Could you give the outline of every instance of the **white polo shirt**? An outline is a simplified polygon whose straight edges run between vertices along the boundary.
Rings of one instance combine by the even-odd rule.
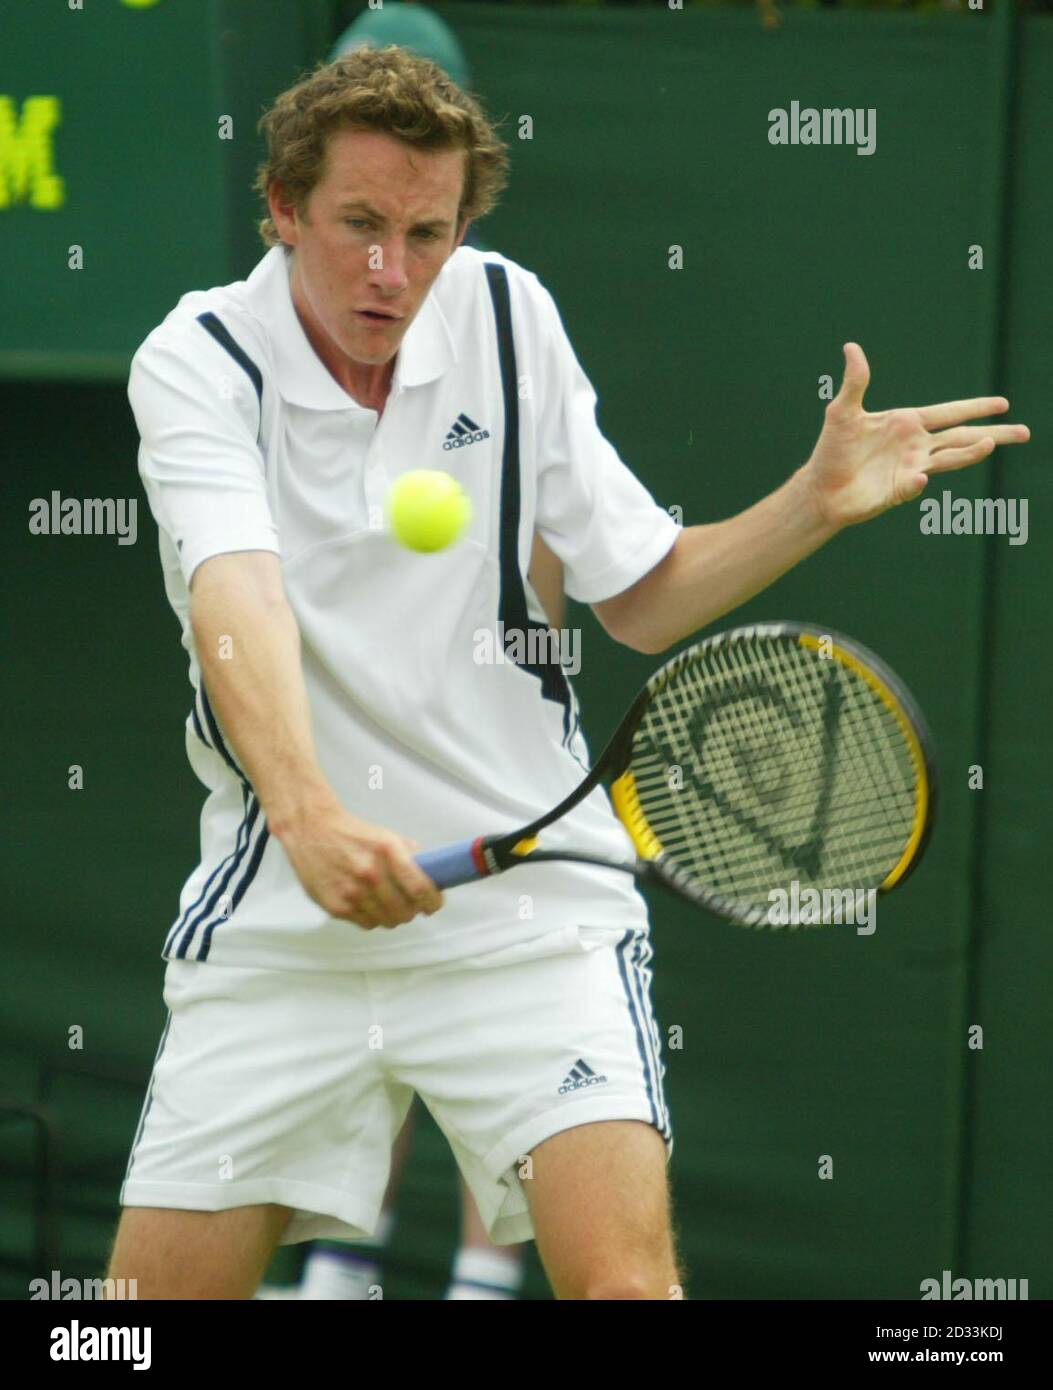
[[[186,882],[163,957],[280,969],[377,969],[470,959],[484,962],[558,949],[582,925],[646,929],[646,906],[629,875],[577,864],[539,864],[447,891],[443,911],[393,929],[367,930],[329,917],[303,890],[238,763],[204,689],[189,621],[189,582],[196,566],[217,553],[262,549],[280,555],[286,592],[301,633],[303,670],[320,766],[349,812],[417,840],[423,848],[517,828],[547,811],[577,785],[590,762],[572,690],[560,664],[540,663],[525,636],[505,660],[500,636],[545,626],[545,614],[526,578],[535,527],[564,565],[566,593],[587,604],[621,593],[661,561],[679,528],[623,463],[596,423],[594,393],[575,356],[552,298],[534,274],[498,253],[462,246],[448,259],[399,347],[391,391],[382,415],[352,400],[315,355],[294,312],[283,249],[267,252],[247,281],[185,295],[132,360],[129,395],[141,437],[139,469],[159,531],[166,592],[182,627],[194,696],[186,733],[189,762],[210,792],[201,817],[201,862]],[[459,479],[473,500],[474,518],[465,537],[444,552],[424,556],[402,548],[384,528],[383,503],[392,480],[417,467],[444,469]],[[544,835],[544,843],[630,859],[633,847],[601,787]]]

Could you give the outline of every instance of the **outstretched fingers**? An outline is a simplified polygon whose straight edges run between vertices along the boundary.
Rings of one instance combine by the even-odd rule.
[[[996,445],[995,441],[989,434],[974,443],[963,447],[942,449],[931,455],[925,466],[926,473],[935,474],[962,468],[979,462],[992,453]]]
[[[947,471],[965,466],[987,456],[994,448],[1001,445],[1025,443],[1030,439],[1030,430],[1023,424],[989,426],[963,426],[946,430],[932,436],[930,471],[936,472]]]
[[[923,424],[928,429],[940,429],[961,424],[965,421],[1003,413],[1009,408],[1009,401],[1003,397],[980,397],[917,407]]]

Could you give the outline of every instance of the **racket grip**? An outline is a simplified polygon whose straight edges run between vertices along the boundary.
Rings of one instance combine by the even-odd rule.
[[[420,853],[415,856],[415,861],[434,882],[440,890],[450,888],[488,876],[489,872],[481,853],[482,837],[449,844],[440,848]]]

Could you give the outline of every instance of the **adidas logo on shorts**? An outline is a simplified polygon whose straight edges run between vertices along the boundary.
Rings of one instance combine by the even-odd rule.
[[[572,1068],[559,1089],[559,1094],[564,1094],[590,1086],[607,1083],[607,1076],[597,1076],[587,1063],[579,1058]]]

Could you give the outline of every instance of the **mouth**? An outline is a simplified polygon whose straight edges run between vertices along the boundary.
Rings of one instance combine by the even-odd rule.
[[[379,326],[395,323],[399,321],[396,316],[382,311],[370,310],[355,310],[356,317],[364,322]]]

